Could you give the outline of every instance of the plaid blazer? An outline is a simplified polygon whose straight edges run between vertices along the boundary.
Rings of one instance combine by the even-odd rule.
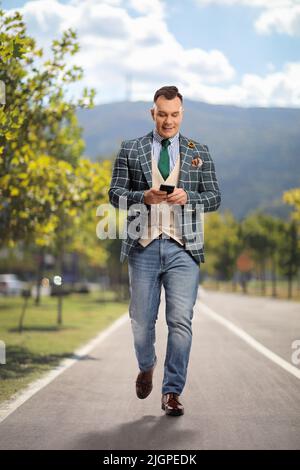
[[[185,137],[179,133],[180,163],[180,170],[178,186],[187,192],[187,204],[190,212],[184,210],[184,205],[180,206],[181,214],[180,226],[185,248],[198,263],[205,262],[204,253],[204,244],[199,242],[199,236],[195,241],[195,233],[203,231],[203,227],[199,225],[199,217],[196,217],[196,205],[201,204],[204,212],[216,211],[220,205],[221,196],[216,176],[214,163],[211,157],[207,146]],[[109,194],[110,203],[117,208],[125,206],[128,211],[127,224],[137,217],[141,218],[141,226],[145,220],[140,213],[147,217],[151,207],[144,204],[144,192],[152,187],[152,151],[153,131],[144,136],[131,140],[123,141],[114,164]],[[122,241],[120,260],[122,262],[126,259],[132,246],[136,244],[139,237],[134,236],[129,230],[127,236]],[[135,204],[140,204],[146,211],[140,211],[132,216],[130,208]],[[198,166],[192,165],[192,159],[197,162]]]

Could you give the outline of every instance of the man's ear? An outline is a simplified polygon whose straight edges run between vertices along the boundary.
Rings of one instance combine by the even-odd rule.
[[[154,119],[154,110],[152,107],[150,110],[153,121]]]

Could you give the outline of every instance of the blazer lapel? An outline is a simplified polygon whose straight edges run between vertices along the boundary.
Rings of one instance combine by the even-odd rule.
[[[180,166],[180,171],[178,185],[179,188],[184,188],[185,183],[188,179],[189,175],[189,169],[191,165],[191,162],[193,158],[193,149],[189,148],[188,145],[189,140],[180,134],[179,135],[180,159],[181,159]]]
[[[153,133],[152,131],[146,135],[139,140],[139,145],[138,149],[139,157],[142,169],[150,189],[152,186],[152,147]],[[180,171],[178,185],[179,188],[183,188],[189,176],[189,170],[193,157],[193,149],[189,148],[188,145],[189,140],[185,137],[179,134],[180,165]]]
[[[143,137],[139,140],[139,145],[138,149],[139,157],[142,169],[150,189],[152,186],[152,143],[153,135],[152,131]]]

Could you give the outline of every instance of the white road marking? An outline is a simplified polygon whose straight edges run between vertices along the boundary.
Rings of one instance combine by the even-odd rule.
[[[299,369],[283,359],[263,345],[243,330],[235,325],[230,321],[226,319],[199,300],[196,305],[201,309],[201,313],[203,313],[215,321],[221,324],[256,350],[276,364],[300,380],[300,369]]]
[[[0,406],[0,423],[4,420],[19,407],[28,400],[35,394],[46,386],[62,373],[90,352],[116,330],[129,320],[128,312],[119,318],[112,324],[84,346],[74,352],[74,357],[63,360],[60,364],[41,378],[31,383],[25,390],[20,392],[10,399],[4,402]]]
[[[128,311],[113,323],[113,324],[84,346],[74,352],[74,357],[64,360],[54,369],[41,378],[30,384],[25,390],[20,392],[16,396],[0,405],[0,423],[3,421],[12,413],[35,394],[46,386],[62,373],[86,355],[103,341],[117,329],[129,320]],[[288,372],[300,380],[300,370],[280,357],[264,346],[243,330],[232,323],[210,308],[201,301],[197,301],[196,307],[201,308],[201,312],[224,326],[229,330],[239,337],[256,350]]]

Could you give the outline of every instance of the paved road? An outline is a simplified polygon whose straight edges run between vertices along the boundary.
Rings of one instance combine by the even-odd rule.
[[[135,396],[134,383],[137,372],[129,320],[82,359],[33,396],[4,420],[0,425],[0,449],[148,449],[300,449],[300,379],[281,367],[252,347],[228,328],[205,313],[202,302],[219,315],[242,329],[270,350],[291,364],[292,341],[300,338],[300,308],[299,303],[229,294],[206,292],[199,288],[200,300],[196,305],[193,326],[193,343],[190,361],[188,380],[182,396],[186,411],[184,417],[165,417],[160,408],[162,374],[166,340],[166,328],[162,301],[157,328],[157,345],[158,363],[154,378],[154,390],[146,400],[140,400]]]

